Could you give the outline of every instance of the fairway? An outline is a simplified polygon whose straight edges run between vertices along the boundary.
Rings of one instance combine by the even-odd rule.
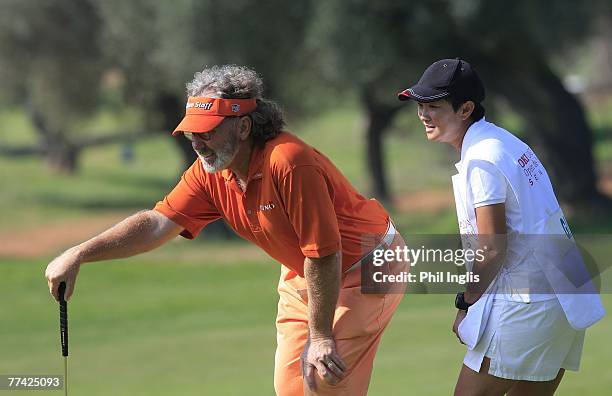
[[[178,242],[139,258],[84,266],[81,270],[76,293],[70,303],[70,355],[69,360],[70,392],[75,395],[259,395],[273,395],[272,377],[275,340],[276,284],[279,266],[256,252],[246,260],[230,256],[223,258],[222,252],[236,250],[226,244]],[[369,395],[444,395],[451,394],[464,350],[450,331],[454,312],[451,295],[407,295],[381,342]],[[59,344],[57,306],[50,297],[43,278],[45,260],[32,261],[4,259],[0,264],[2,276],[0,282],[5,297],[0,305],[2,324],[0,328],[0,374],[61,374],[63,370]],[[610,370],[612,319],[609,315],[588,331],[581,373],[567,373],[558,395],[608,395],[612,385]],[[604,302],[609,311],[612,307],[612,297],[606,294]]]
[[[240,241],[199,240],[191,242],[179,239],[151,253],[125,260],[83,265],[69,311],[70,334],[69,381],[71,395],[273,395],[273,371],[275,344],[276,286],[281,268],[257,248]],[[0,250],[15,252],[18,241],[22,252],[0,256],[0,285],[3,297],[0,303],[0,374],[63,374],[63,360],[60,349],[58,307],[49,295],[43,273],[54,254],[91,236],[132,212],[151,207],[173,186],[182,169],[180,157],[168,137],[152,137],[135,146],[135,161],[129,164],[119,163],[119,144],[85,151],[78,175],[57,175],[47,169],[39,158],[10,159],[0,158],[0,177],[7,187],[0,190],[0,206],[6,209],[0,219]],[[381,343],[368,395],[381,396],[410,395],[451,395],[465,350],[450,331],[455,312],[452,295],[406,295]],[[428,145],[420,134],[405,132],[414,128],[413,114],[403,114],[386,143],[395,201],[394,219],[406,237],[415,234],[456,234],[457,224],[450,180],[456,155],[441,146]],[[346,139],[346,135],[321,132],[340,129],[359,130],[356,110],[340,108],[291,129],[326,153],[361,191],[369,191],[359,139]],[[557,396],[609,396],[612,385],[612,318],[610,314],[587,332],[581,372],[566,374]],[[610,220],[603,216],[580,223],[570,221],[576,233],[610,232]],[[605,264],[610,248],[603,242],[590,247]],[[63,394],[63,391],[37,392],[20,391],[17,395]],[[612,295],[602,296],[609,313],[612,309]],[[427,172],[406,172],[413,169],[427,169]],[[5,135],[3,139],[17,139],[17,135]],[[7,111],[0,118],[7,125]]]

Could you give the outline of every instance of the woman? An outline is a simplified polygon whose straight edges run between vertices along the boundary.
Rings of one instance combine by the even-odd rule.
[[[452,177],[460,231],[465,248],[476,247],[483,250],[482,260],[475,260],[468,269],[480,275],[481,282],[467,287],[466,292],[457,294],[455,306],[459,309],[452,330],[468,348],[455,390],[455,395],[553,395],[566,369],[578,370],[584,338],[584,329],[602,318],[605,311],[589,280],[572,289],[566,279],[559,276],[562,265],[584,275],[584,267],[545,170],[533,151],[515,136],[484,119],[485,110],[481,103],[485,97],[485,89],[475,70],[467,62],[457,59],[445,59],[436,62],[427,68],[418,83],[398,94],[400,100],[415,100],[418,106],[418,118],[424,123],[427,140],[448,143],[461,153],[461,161],[455,165],[460,173]]]

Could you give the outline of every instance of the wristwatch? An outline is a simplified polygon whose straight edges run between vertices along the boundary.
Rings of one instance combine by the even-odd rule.
[[[461,293],[457,293],[455,300],[455,306],[457,309],[467,311],[470,306],[473,305],[466,302],[464,298],[464,292],[459,292]]]

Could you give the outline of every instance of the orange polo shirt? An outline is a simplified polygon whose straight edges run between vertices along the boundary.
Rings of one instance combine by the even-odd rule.
[[[378,244],[386,230],[389,219],[387,212],[378,201],[362,197],[328,158],[290,133],[283,132],[260,147],[255,147],[251,154],[246,191],[241,190],[232,172],[228,169],[218,173],[207,173],[202,167],[199,159],[184,173],[176,187],[161,201],[155,206],[156,210],[185,228],[181,235],[192,240],[208,224],[222,217],[237,234],[259,246],[273,258],[302,276],[305,257],[317,258],[326,256],[341,250],[343,271],[347,269]]]

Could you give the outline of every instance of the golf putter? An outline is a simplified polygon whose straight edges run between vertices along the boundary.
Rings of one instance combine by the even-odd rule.
[[[66,282],[61,282],[59,286],[58,290],[60,309],[60,329],[61,343],[62,355],[64,358],[64,384],[65,396],[69,395],[68,394],[68,383],[67,368],[68,346],[68,332],[67,301],[65,300]]]

